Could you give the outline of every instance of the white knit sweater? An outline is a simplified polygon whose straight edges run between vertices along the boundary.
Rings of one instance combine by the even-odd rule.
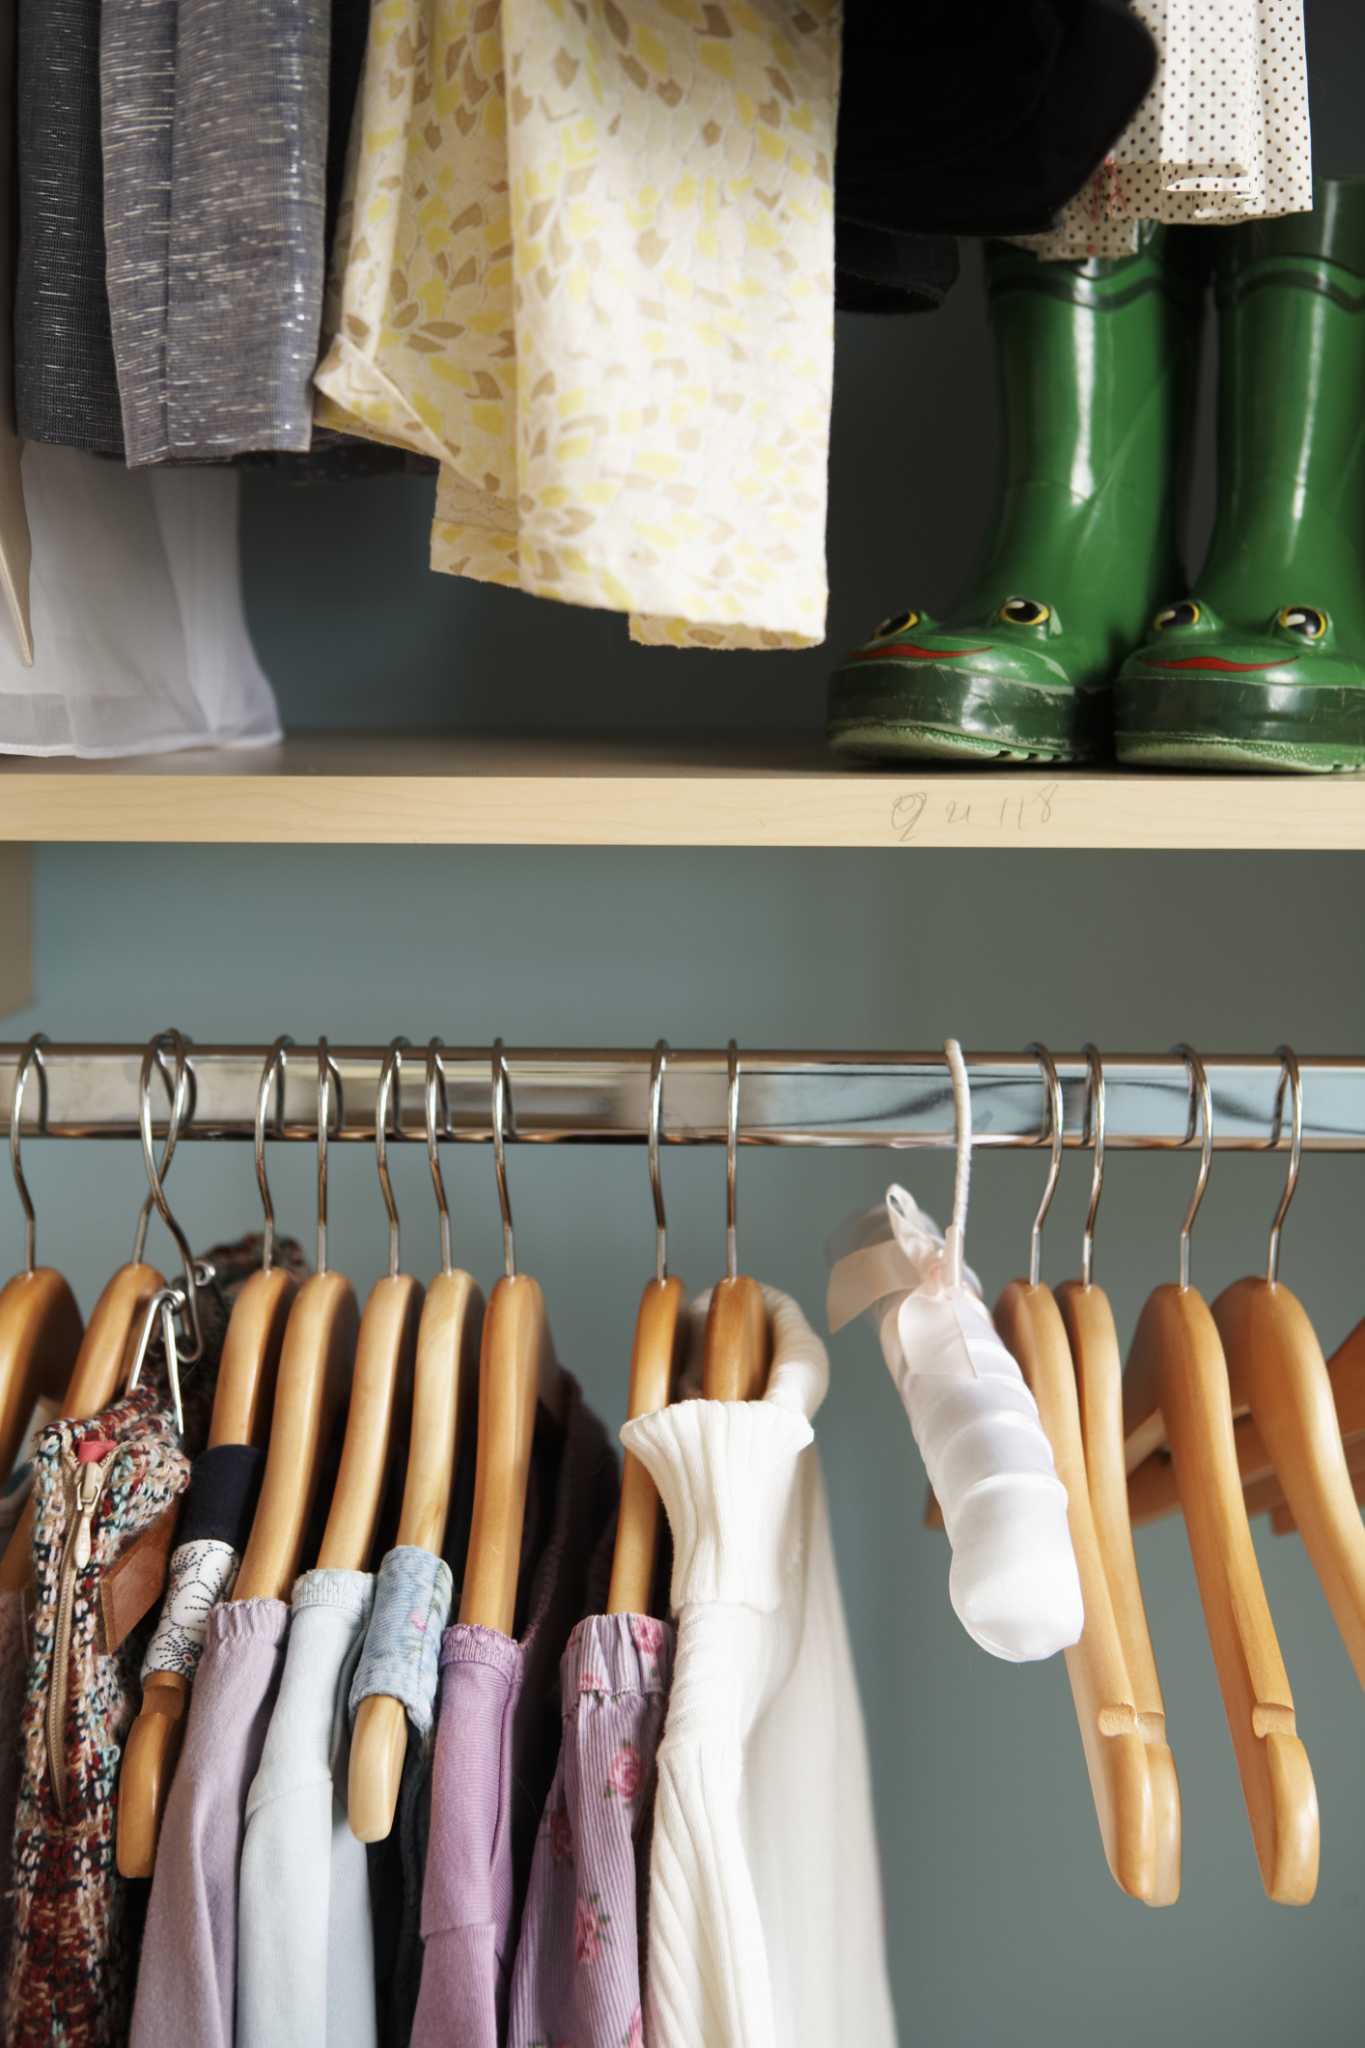
[[[672,1598],[678,1629],[674,1679],[660,1752],[648,1900],[646,2040],[655,2048],[891,2048],[895,2031],[885,1967],[882,1906],[863,1727],[831,1544],[827,1505],[811,1422],[828,1386],[828,1355],[795,1302],[773,1289],[763,1290],[773,1325],[773,1359],[765,1399],[750,1404],[687,1400],[624,1425],[622,1440],[650,1469],[669,1515],[674,1547]],[[692,1310],[698,1331],[704,1322],[705,1300]]]

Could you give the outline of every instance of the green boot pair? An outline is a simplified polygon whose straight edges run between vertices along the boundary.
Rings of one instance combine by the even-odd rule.
[[[1087,762],[1111,752],[1131,765],[1313,771],[1365,768],[1365,179],[1319,182],[1315,213],[1231,228],[1147,230],[1140,253],[1123,261],[1049,265],[1001,244],[987,254],[1004,439],[1000,504],[985,563],[943,622],[913,609],[888,620],[833,676],[829,730],[835,748],[871,760]],[[1219,313],[1218,501],[1214,539],[1194,593],[1185,591],[1175,551],[1203,296],[1203,265],[1214,263]]]

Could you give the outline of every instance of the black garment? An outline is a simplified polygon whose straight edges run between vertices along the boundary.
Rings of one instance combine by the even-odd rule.
[[[176,1531],[176,1546],[207,1539],[225,1543],[239,1553],[244,1550],[264,1469],[265,1451],[253,1445],[224,1444],[203,1450],[194,1463]]]
[[[956,255],[947,239],[957,235],[1019,235],[1044,231],[1103,159],[1135,113],[1155,77],[1156,49],[1149,32],[1122,0],[923,0],[913,7],[876,0],[845,0],[841,88],[835,178],[838,303],[877,310],[938,304],[956,272]]]

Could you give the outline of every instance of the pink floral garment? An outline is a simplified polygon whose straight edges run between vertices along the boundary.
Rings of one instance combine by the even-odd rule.
[[[577,1624],[561,1662],[563,1734],[558,1766],[536,1843],[512,1986],[508,2048],[643,2048],[641,1961],[655,1754],[662,1726],[672,1669],[673,1627],[644,1615],[596,1615]]]

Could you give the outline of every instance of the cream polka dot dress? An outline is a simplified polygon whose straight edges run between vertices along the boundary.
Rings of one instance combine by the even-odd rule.
[[[840,3],[836,0],[405,0],[375,0],[317,376],[319,421],[436,456],[441,466],[431,553],[434,568],[630,614],[638,640],[719,646],[815,644],[824,636],[826,481],[833,353],[833,159]]]
[[[1310,134],[1302,0],[1130,0],[1158,43],[1158,69],[1150,91],[1112,152],[1049,234],[1024,241],[1043,258],[1110,257],[1133,252],[1138,221],[1215,224],[1312,210]]]

